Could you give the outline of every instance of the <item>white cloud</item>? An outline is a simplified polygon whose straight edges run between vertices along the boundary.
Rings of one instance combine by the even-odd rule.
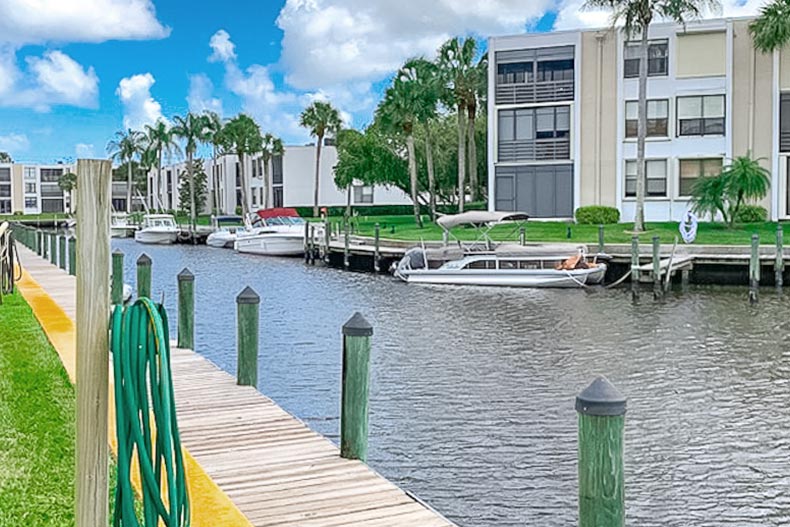
[[[208,60],[211,62],[228,62],[236,59],[235,46],[230,39],[230,34],[226,31],[220,28],[210,39],[209,44],[212,50],[212,53]]]
[[[154,6],[151,0],[3,0],[0,4],[0,41],[17,45],[48,42],[99,42],[118,39],[146,39],[166,37],[171,31],[157,20]]]
[[[206,111],[214,112],[221,116],[223,115],[222,101],[218,98],[212,96],[214,89],[213,84],[207,75],[203,74],[191,75],[187,101],[190,112],[199,113]]]
[[[116,92],[120,99],[124,110],[123,127],[140,130],[147,124],[152,124],[163,118],[160,103],[153,98],[150,91],[155,81],[152,73],[144,73],[121,79]]]
[[[366,0],[287,0],[277,20],[278,25],[284,32],[282,62],[288,72],[287,81],[298,89],[324,89],[351,81],[375,81],[387,77],[407,58],[417,55],[433,55],[440,44],[452,35],[473,33],[485,36],[498,34],[523,32],[528,23],[537,21],[553,4],[553,0],[468,0],[461,2],[454,0],[400,0],[396,2],[372,2]]]
[[[18,153],[28,150],[30,145],[28,138],[25,134],[13,133],[6,135],[0,135],[0,151],[7,152],[13,156]]]
[[[95,152],[94,145],[92,144],[79,143],[75,145],[75,153],[77,158],[84,159],[91,159],[96,157]]]

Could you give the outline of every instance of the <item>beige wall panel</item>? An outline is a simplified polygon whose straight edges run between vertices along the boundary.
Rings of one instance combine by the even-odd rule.
[[[581,136],[580,159],[580,201],[580,205],[599,205],[616,206],[617,191],[616,186],[617,88],[617,60],[616,35],[611,32],[599,32],[591,31],[582,33],[580,63],[575,70],[581,74],[580,85],[580,131]]]
[[[24,212],[24,193],[23,170],[23,166],[18,164],[12,165],[12,212]]]
[[[790,91],[790,45],[781,50],[780,57],[780,90],[785,91]]]
[[[709,76],[726,76],[726,34],[723,30],[719,32],[693,33],[678,33],[676,49],[676,77],[681,78]]]

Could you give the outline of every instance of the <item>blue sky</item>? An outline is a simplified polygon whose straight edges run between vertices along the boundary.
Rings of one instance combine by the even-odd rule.
[[[9,151],[16,160],[46,162],[92,156],[103,157],[105,145],[114,132],[126,126],[141,128],[144,124],[192,110],[214,109],[229,117],[243,110],[253,116],[264,130],[276,133],[292,144],[310,140],[296,122],[301,109],[315,99],[329,100],[339,107],[350,126],[365,126],[392,72],[409,56],[432,55],[440,42],[453,35],[476,35],[484,46],[484,36],[601,25],[607,22],[606,14],[579,11],[583,0],[297,0],[193,0],[189,2],[167,0],[0,0],[0,150]],[[724,15],[753,13],[763,0],[724,0]]]

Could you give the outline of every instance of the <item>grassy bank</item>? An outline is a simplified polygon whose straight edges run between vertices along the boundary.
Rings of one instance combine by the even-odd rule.
[[[421,229],[416,226],[412,216],[370,216],[356,218],[357,228],[356,233],[373,236],[376,222],[380,224],[382,238],[416,241],[422,240],[442,240],[442,230],[438,225],[431,223],[425,218],[425,226]],[[722,245],[749,245],[753,233],[760,235],[761,244],[775,244],[776,223],[765,222],[752,224],[740,224],[731,229],[720,223],[700,223],[695,244]],[[598,242],[598,225],[577,225],[565,222],[552,222],[530,221],[526,225],[526,236],[528,241],[541,242],[578,242],[592,244]],[[653,236],[658,236],[663,243],[672,243],[676,236],[680,239],[677,222],[658,222],[646,224],[647,232],[640,234],[640,241],[649,243]],[[606,243],[631,243],[633,224],[629,223],[604,225]],[[496,240],[518,240],[518,227],[511,224],[497,226],[492,230],[491,237]],[[472,228],[455,228],[452,234],[461,240],[474,240],[477,232]]]
[[[34,527],[65,527],[74,525],[75,393],[56,352],[50,344],[29,307],[20,295],[4,296],[0,308],[0,525]],[[115,475],[115,469],[111,466],[110,474]],[[111,490],[111,504],[114,490],[113,484]]]

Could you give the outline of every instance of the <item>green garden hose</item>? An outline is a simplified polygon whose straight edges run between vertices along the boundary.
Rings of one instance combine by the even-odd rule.
[[[141,298],[128,307],[116,306],[112,315],[111,344],[113,359],[117,443],[118,447],[117,482],[113,523],[115,527],[140,527],[135,510],[135,495],[131,480],[132,465],[136,456],[142,483],[143,525],[147,527],[157,527],[162,524],[168,527],[188,527],[190,522],[190,510],[180,438],[176,418],[176,412],[170,366],[170,351],[167,316],[163,306],[154,304],[149,298]]]

